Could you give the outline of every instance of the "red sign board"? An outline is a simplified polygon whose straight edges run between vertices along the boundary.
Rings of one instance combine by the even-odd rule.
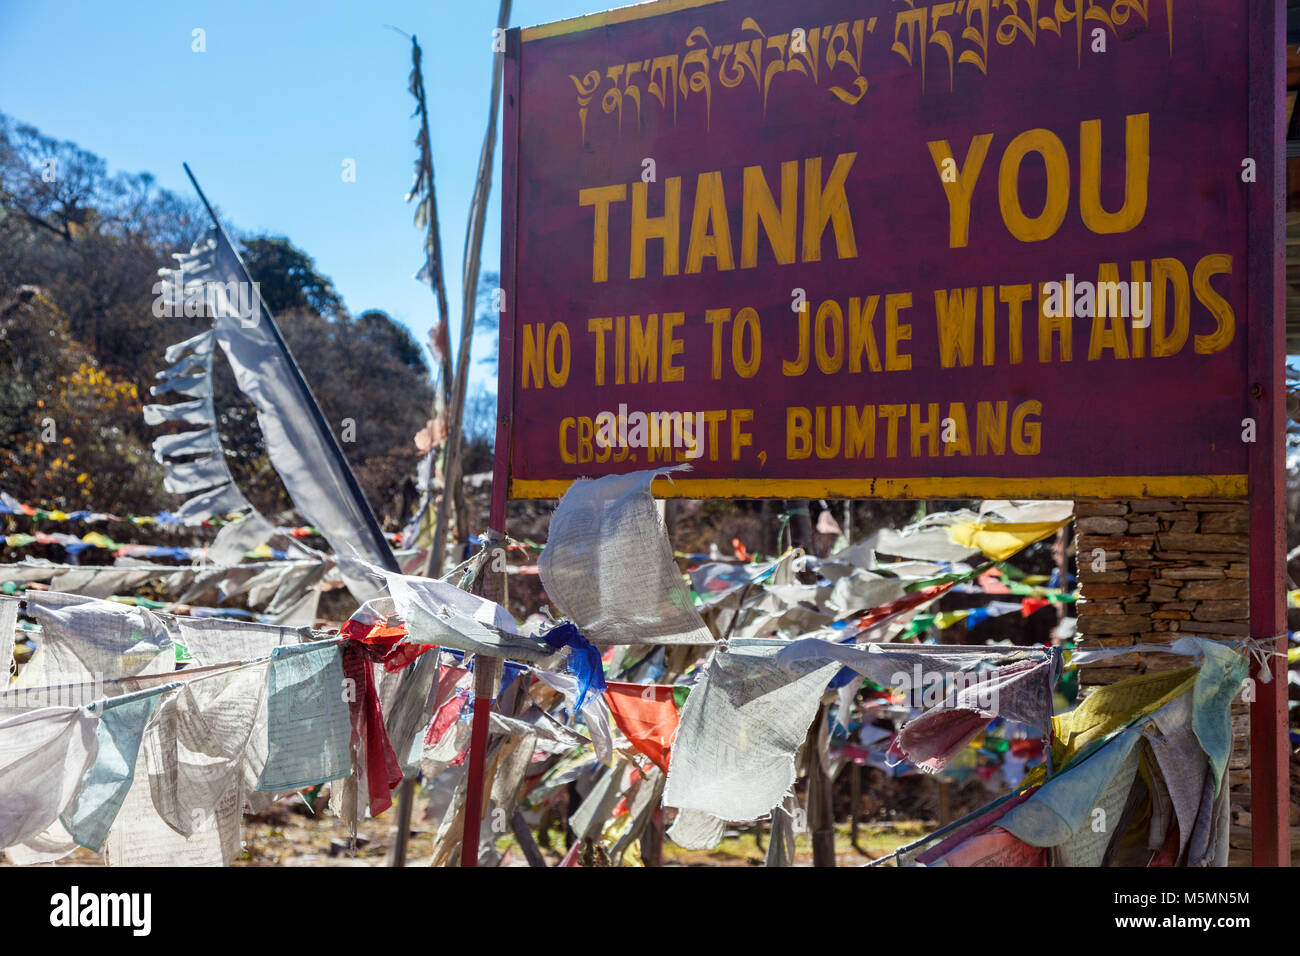
[[[688,461],[693,469],[662,492],[689,497],[953,497],[1244,496],[1256,421],[1247,368],[1247,335],[1273,340],[1272,299],[1253,304],[1248,279],[1251,190],[1273,191],[1273,157],[1252,157],[1249,5],[1233,0],[666,0],[512,33],[506,69],[500,404],[511,498],[556,497],[572,479]]]

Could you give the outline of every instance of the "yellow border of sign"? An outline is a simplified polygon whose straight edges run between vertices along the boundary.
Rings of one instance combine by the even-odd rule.
[[[523,42],[576,33],[601,27],[716,4],[726,0],[652,0],[652,1],[524,28],[520,31]]]
[[[980,498],[1066,499],[1079,498],[1178,498],[1239,499],[1247,497],[1248,482],[1247,475],[1208,475],[1204,476],[1127,476],[1036,478],[984,477],[937,477],[906,479],[875,478],[823,479],[723,479],[659,478],[652,487],[656,498],[826,498],[925,499]],[[559,499],[572,482],[568,480],[513,480],[508,495],[514,500]]]

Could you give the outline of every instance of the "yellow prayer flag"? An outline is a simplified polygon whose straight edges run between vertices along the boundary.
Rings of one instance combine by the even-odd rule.
[[[940,612],[934,615],[934,625],[940,629],[946,629],[969,615],[970,611],[968,610],[960,610]]]
[[[1047,537],[1065,525],[1069,521],[1024,523],[980,522],[972,521],[951,525],[947,528],[950,539],[960,545],[977,548],[990,558],[997,561],[1005,561],[1028,545]]]

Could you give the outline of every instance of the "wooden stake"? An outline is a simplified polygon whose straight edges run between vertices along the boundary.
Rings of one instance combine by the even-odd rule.
[[[860,818],[861,794],[861,766],[853,762],[850,766],[851,802],[851,828],[850,832],[851,842],[855,849],[862,852],[858,844],[858,834]]]
[[[807,801],[807,815],[815,867],[835,867],[836,861],[832,790],[831,781],[822,768],[819,750],[821,745],[821,730],[826,718],[826,707],[822,706],[809,732],[806,742],[805,763],[808,782]]]
[[[520,810],[517,807],[511,819],[512,832],[520,846],[531,868],[546,868],[547,864]]]

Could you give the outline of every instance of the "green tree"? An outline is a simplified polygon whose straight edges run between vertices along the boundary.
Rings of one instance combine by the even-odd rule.
[[[33,286],[10,288],[0,278],[0,488],[25,500],[60,508],[148,512],[161,490],[161,468],[153,461],[149,447],[134,435],[142,411],[135,385],[108,376],[83,345],[70,336],[68,324],[50,298]]]
[[[374,511],[391,527],[401,526],[402,487],[416,467],[416,451],[411,438],[424,424],[433,398],[428,368],[411,333],[381,310],[369,310],[353,320],[327,277],[318,272],[312,259],[286,239],[244,240],[245,262],[326,418]],[[214,381],[219,427],[234,476],[250,502],[269,515],[290,514],[293,505],[271,466],[254,409],[238,390],[225,362],[217,361]]]
[[[294,246],[287,238],[263,236],[244,239],[240,243],[240,254],[253,280],[258,283],[262,297],[273,315],[299,310],[309,311],[328,318],[347,318],[347,311],[331,280],[319,274],[312,258]]]
[[[180,500],[161,491],[162,468],[153,461],[148,446],[163,431],[145,426],[141,412],[167,346],[211,327],[207,318],[157,318],[153,312],[158,269],[174,265],[172,253],[184,251],[211,226],[201,205],[158,188],[150,174],[111,174],[103,159],[71,142],[60,141],[0,114],[0,465],[0,487],[21,498],[106,511],[144,513],[176,507]],[[331,281],[318,271],[311,257],[285,237],[255,236],[241,242],[243,257],[336,434],[342,434],[344,418],[355,422],[355,440],[342,445],[372,506],[392,524],[400,520],[397,491],[415,470],[414,433],[424,424],[432,398],[427,365],[410,332],[377,309],[354,321]],[[231,468],[247,497],[269,516],[291,518],[292,505],[268,461],[255,411],[235,386],[229,367],[219,353],[214,363],[214,394],[218,426]],[[41,442],[41,421],[54,417],[58,442]]]
[[[409,369],[428,375],[429,369],[420,346],[409,330],[381,310],[369,310],[359,315],[358,324],[365,335],[372,338]]]
[[[492,337],[493,349],[491,355],[481,360],[482,364],[491,364],[495,366],[499,361],[499,349],[500,313],[494,308],[492,300],[500,285],[500,277],[497,271],[481,273],[476,296],[476,311],[474,323],[474,333]]]

